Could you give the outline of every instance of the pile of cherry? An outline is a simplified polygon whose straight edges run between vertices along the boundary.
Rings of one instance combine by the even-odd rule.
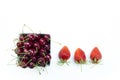
[[[29,33],[31,34],[27,33],[29,34],[20,34],[18,42],[17,41],[16,46],[15,53],[16,53],[18,57],[18,62],[17,60],[18,66],[19,66],[23,68],[30,67],[28,68],[33,68],[37,66],[44,67],[48,65],[50,65],[51,56],[50,53],[50,35],[48,34],[39,34]]]

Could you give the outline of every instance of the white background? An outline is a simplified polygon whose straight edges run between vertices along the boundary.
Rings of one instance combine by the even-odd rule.
[[[119,80],[120,78],[119,76],[120,72],[120,38],[120,1],[118,0],[1,0],[0,3],[0,58],[0,79],[7,80],[80,80],[78,79],[85,80]],[[60,42],[64,45],[68,46],[71,52],[70,65],[59,66],[57,65],[58,57],[58,52],[63,47],[59,45],[53,42],[52,41],[51,48],[51,53],[52,57],[51,64],[48,68],[47,66],[47,72],[45,71],[40,75],[39,75],[37,70],[35,69],[32,70],[28,69],[23,69],[19,67],[16,67],[16,65],[8,65],[8,63],[15,63],[9,61],[15,58],[10,55],[16,55],[10,50],[14,48],[15,48],[14,45],[13,40],[19,36],[19,35],[22,31],[23,24],[25,24],[31,28],[34,32],[37,32],[41,31],[43,33],[47,33],[51,34],[52,40]],[[103,56],[101,64],[95,66],[91,64],[85,65],[83,65],[83,70],[81,73],[80,66],[80,65],[75,64],[73,60],[74,52],[78,47],[79,47],[85,51],[87,58],[88,62],[89,60],[89,56],[91,51],[96,45],[100,50]]]

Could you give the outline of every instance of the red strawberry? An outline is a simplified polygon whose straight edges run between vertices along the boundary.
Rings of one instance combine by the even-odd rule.
[[[91,59],[93,63],[98,63],[100,59],[101,60],[102,59],[102,55],[98,48],[96,47],[91,51],[90,58]]]
[[[66,62],[67,62],[67,61],[70,57],[70,51],[67,46],[65,46],[60,50],[59,54],[59,58],[63,63]]]
[[[77,48],[75,52],[74,57],[75,62],[82,64],[86,62],[86,58],[85,54],[83,50],[79,48]]]

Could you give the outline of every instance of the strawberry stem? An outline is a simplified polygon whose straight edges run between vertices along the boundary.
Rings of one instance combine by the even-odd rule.
[[[82,73],[82,64],[80,64],[81,70]]]
[[[80,61],[81,71],[82,73],[82,65],[84,62],[81,58]]]
[[[69,67],[69,62],[67,62],[66,63]]]

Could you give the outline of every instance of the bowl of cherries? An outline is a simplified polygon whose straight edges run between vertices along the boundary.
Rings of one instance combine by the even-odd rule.
[[[50,37],[50,35],[48,34],[44,34],[28,33],[23,33],[19,35],[19,40],[17,41],[15,50],[14,50],[18,58],[17,63],[17,65],[23,68],[27,68],[28,67],[32,69],[33,68],[37,66],[42,67],[47,67],[45,66],[50,65],[51,58],[50,51],[50,40],[51,42]]]

